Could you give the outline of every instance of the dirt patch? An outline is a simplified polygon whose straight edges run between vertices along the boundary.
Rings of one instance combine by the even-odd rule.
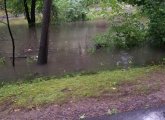
[[[98,98],[90,98],[77,102],[71,101],[65,104],[61,105],[52,105],[45,107],[40,108],[36,108],[32,110],[23,110],[17,109],[10,111],[6,109],[10,108],[10,104],[6,104],[6,106],[2,107],[1,105],[0,110],[0,119],[3,120],[39,120],[72,120],[78,120],[80,116],[85,115],[85,117],[89,117],[98,116],[106,114],[110,110],[114,110],[114,109],[118,112],[128,111],[141,108],[145,108],[153,106],[158,106],[164,104],[165,104],[165,71],[160,70],[153,73],[149,74],[144,77],[139,78],[134,82],[132,83],[128,82],[122,83],[114,94],[109,94],[111,93],[104,92],[102,96]],[[67,92],[68,92],[68,89],[62,91]]]

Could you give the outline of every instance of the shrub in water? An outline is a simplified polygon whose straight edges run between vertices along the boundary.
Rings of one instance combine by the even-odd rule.
[[[95,42],[97,46],[99,45],[102,47],[108,47],[112,48],[114,47],[116,48],[127,49],[139,46],[143,44],[145,40],[146,32],[146,26],[140,21],[139,17],[141,17],[137,14],[127,13],[123,13],[121,14],[116,15],[118,16],[113,16],[110,20],[110,27],[107,33],[101,36],[99,36],[95,38]]]
[[[148,42],[151,46],[159,48],[165,48],[165,0],[121,0],[119,1],[123,1],[133,5],[137,5],[141,7],[139,8],[142,8],[143,12],[146,13],[146,14],[150,21],[149,25],[148,32],[147,36]]]

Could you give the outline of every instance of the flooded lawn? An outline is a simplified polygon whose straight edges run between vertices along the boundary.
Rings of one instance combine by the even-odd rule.
[[[21,78],[28,75],[60,75],[68,73],[84,71],[86,72],[95,71],[106,69],[128,68],[132,66],[144,66],[149,64],[153,64],[157,63],[163,59],[164,55],[164,51],[152,50],[146,47],[132,50],[124,51],[118,50],[112,51],[98,50],[94,53],[92,52],[94,48],[94,44],[92,40],[96,35],[102,33],[106,31],[108,24],[104,21],[95,21],[93,22],[78,22],[65,24],[60,26],[56,26],[52,25],[50,29],[49,54],[49,60],[47,65],[42,66],[38,66],[35,61],[36,58],[37,60],[39,42],[40,38],[40,33],[41,27],[37,27],[32,29],[28,29],[28,28],[25,24],[19,25],[13,25],[12,28],[16,43],[16,66],[14,70],[11,66],[11,41],[6,27],[1,26],[0,31],[0,57],[5,57],[6,64],[0,66],[0,81],[11,80]]]

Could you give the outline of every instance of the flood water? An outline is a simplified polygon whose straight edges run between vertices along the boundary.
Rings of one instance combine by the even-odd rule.
[[[112,51],[102,50],[97,50],[93,53],[94,44],[92,40],[97,34],[100,34],[106,31],[108,24],[104,21],[96,21],[92,22],[80,22],[70,23],[58,26],[51,25],[50,29],[49,44],[49,55],[48,64],[43,66],[39,66],[33,60],[37,58],[41,27],[37,27],[32,29],[28,29],[27,25],[18,25],[12,26],[12,29],[16,43],[16,65],[15,69],[12,68],[11,63],[11,41],[6,27],[0,27],[0,57],[5,57],[6,63],[5,65],[0,65],[0,81],[7,81],[16,79],[21,78],[25,76],[32,75],[43,75],[47,76],[52,75],[62,75],[68,73],[84,71],[87,72],[96,71],[105,69],[109,69],[124,68],[126,69],[132,66],[142,66],[150,64],[154,64],[162,60],[164,56],[164,51],[152,50],[146,47],[144,48],[140,48],[128,51],[116,50]]]

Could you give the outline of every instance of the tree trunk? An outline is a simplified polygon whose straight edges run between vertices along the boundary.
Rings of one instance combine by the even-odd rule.
[[[48,38],[49,28],[50,18],[51,8],[52,0],[44,0],[44,4],[43,15],[43,19],[42,26],[41,37],[39,51],[38,60],[38,64],[43,65],[43,64],[47,64],[48,52]]]
[[[36,4],[36,0],[32,0],[31,3],[31,25],[34,26],[35,26],[35,12]]]
[[[29,27],[34,27],[35,25],[35,10],[36,4],[36,0],[31,0],[31,10],[29,13],[29,9],[28,5],[27,0],[22,0],[24,1],[24,5],[25,15],[28,22]]]
[[[27,4],[27,0],[23,0],[24,4],[25,15],[29,25],[31,24],[31,19],[29,13],[29,9]]]
[[[5,11],[6,15],[7,23],[8,28],[12,42],[12,48],[13,46],[12,53],[12,64],[14,68],[15,65],[15,44],[13,36],[11,30],[9,21],[7,8],[6,1],[7,0],[4,0]]]

